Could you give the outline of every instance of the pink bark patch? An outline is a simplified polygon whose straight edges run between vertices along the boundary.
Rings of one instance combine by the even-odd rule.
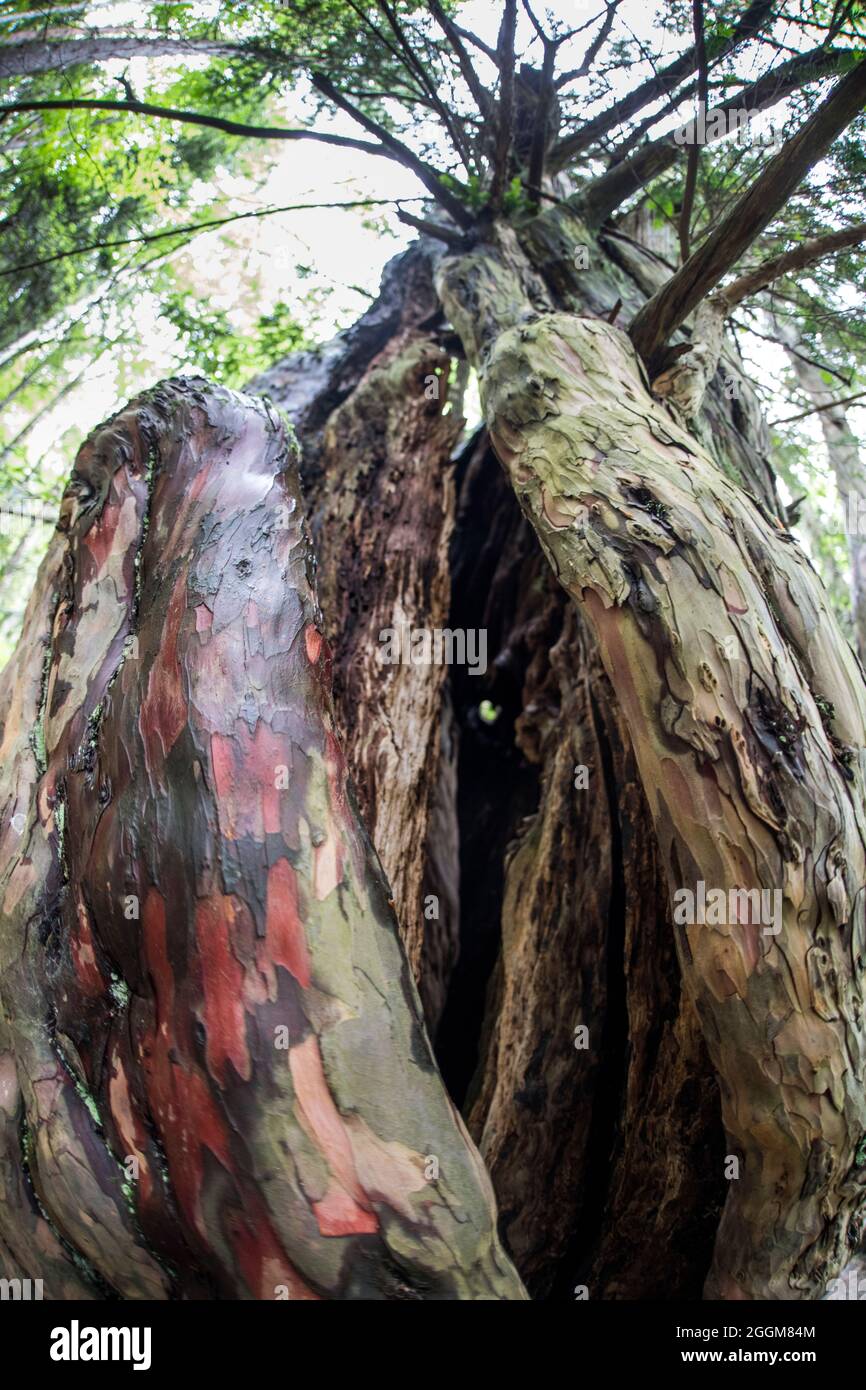
[[[147,692],[142,702],[139,724],[145,747],[148,769],[153,773],[160,763],[164,762],[186,723],[188,710],[187,701],[183,690],[181,666],[178,656],[178,644],[181,623],[186,609],[186,574],[181,572],[176,581],[169,604],[162,641],[149,674]]]
[[[139,1168],[136,1191],[141,1202],[145,1205],[149,1203],[154,1190],[152,1173],[143,1149],[146,1140],[143,1128],[133,1111],[128,1082],[119,1049],[115,1043],[112,1055],[108,1093],[110,1110],[127,1155],[137,1159]]]
[[[363,1210],[340,1186],[332,1185],[322,1200],[312,1204],[321,1236],[342,1236],[360,1234],[374,1234],[378,1229],[378,1221],[374,1212]]]
[[[251,1073],[250,1060],[246,1042],[245,1015],[242,997],[244,971],[232,948],[232,930],[237,912],[232,897],[216,894],[197,905],[195,926],[202,971],[204,998],[204,1019],[206,1034],[206,1055],[209,1070],[221,1086],[225,1086],[225,1068],[230,1061],[238,1075],[247,1081]]]
[[[195,612],[196,632],[211,631],[213,620],[213,612],[207,605],[202,603],[195,607]]]
[[[261,842],[266,833],[279,833],[281,827],[280,808],[280,792],[276,785],[277,767],[286,765],[287,749],[284,736],[277,734],[263,721],[258,721],[253,736],[243,721],[237,720],[233,734],[226,735],[218,733],[211,734],[211,755],[221,831],[225,838],[235,840],[247,835]]]
[[[289,1060],[296,1101],[306,1128],[328,1165],[332,1178],[326,1197],[313,1205],[321,1233],[325,1235],[340,1235],[370,1233],[378,1229],[378,1220],[358,1179],[349,1135],[327,1085],[317,1038],[311,1034],[300,1044],[290,1049]]]
[[[97,963],[92,932],[88,913],[85,905],[79,895],[76,906],[77,927],[71,934],[70,945],[76,976],[83,993],[91,998],[103,995],[105,988],[105,982]]]
[[[305,640],[307,656],[311,664],[315,665],[319,658],[323,640],[321,635],[314,625],[308,624],[305,630]]]
[[[310,961],[305,937],[299,914],[296,876],[287,860],[281,858],[268,871],[266,929],[267,949],[272,961],[288,969],[302,987],[307,988],[310,983]]]

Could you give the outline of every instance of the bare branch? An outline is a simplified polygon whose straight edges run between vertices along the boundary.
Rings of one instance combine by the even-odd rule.
[[[444,187],[437,172],[383,126],[369,117],[342,94],[324,73],[315,72],[310,75],[313,86],[323,95],[348,114],[369,133],[375,136],[390,155],[413,171],[434,199],[442,206],[457,225],[466,229],[471,224],[472,218],[459,200]]]
[[[691,220],[697,181],[700,147],[696,138],[689,148],[687,170],[682,202],[679,229],[681,259],[684,264],[689,257]],[[695,39],[695,48],[698,56],[697,113],[706,113],[708,87],[706,50],[704,28],[703,0],[693,0],[693,20]]]
[[[550,167],[558,170],[589,148],[603,135],[628,119],[644,106],[660,97],[665,97],[697,68],[698,60],[697,48],[693,45],[666,67],[655,74],[603,112],[585,123],[579,130],[567,136],[556,145],[550,156]],[[775,0],[753,0],[729,37],[717,40],[708,56],[711,63],[715,64],[740,44],[755,36],[773,16]]]
[[[586,75],[591,69],[600,50],[609,36],[621,0],[606,0],[606,13],[601,28],[588,47],[578,67],[560,75],[554,85],[557,90],[566,85],[571,81]]]
[[[688,122],[676,131],[644,144],[631,158],[615,165],[581,191],[574,201],[583,218],[592,225],[599,225],[619,205],[676,162],[683,155],[688,139]],[[780,65],[707,113],[707,137],[709,141],[719,138],[715,130],[726,128],[726,122],[716,120],[720,114],[765,110],[811,82],[821,80],[839,71],[850,62],[850,53],[845,49],[831,50],[818,47]]]
[[[811,407],[794,415],[777,420],[767,422],[770,428],[795,422],[805,418],[813,414],[848,405],[866,396],[866,388],[851,395]]]
[[[98,241],[19,264],[0,270],[0,278],[37,268],[96,250],[108,249],[136,244],[146,244],[177,236],[206,230],[243,220],[253,219],[288,212],[315,209],[353,209],[361,207],[398,205],[403,202],[420,201],[421,199],[410,198],[406,199],[362,199],[343,202],[323,202],[295,204],[259,209],[208,220],[192,224],[186,224],[152,233],[111,240]]]
[[[723,302],[728,311],[736,307],[748,296],[758,292],[782,276],[807,267],[841,250],[857,246],[866,241],[866,223],[859,223],[852,226],[820,237],[809,239],[793,249],[768,259],[717,292],[716,298]]]
[[[476,72],[470,56],[460,37],[460,33],[443,8],[439,0],[427,0],[428,8],[445,34],[457,58],[462,76],[480,113],[485,119],[490,115],[492,96],[482,84]]]
[[[455,24],[454,27],[458,35],[474,46],[481,52],[491,61],[498,66],[498,56],[497,52],[485,43],[476,35],[471,31]]]
[[[428,219],[422,219],[404,211],[402,207],[398,207],[397,216],[401,222],[413,228],[423,235],[429,236],[444,242],[452,249],[459,250],[464,248],[464,240],[460,233]]]
[[[399,45],[398,60],[417,78],[449,135],[453,145],[468,172],[471,168],[471,156],[462,128],[452,112],[440,98],[435,84],[407,38],[399,21],[388,0],[377,0],[378,7],[384,15]]]

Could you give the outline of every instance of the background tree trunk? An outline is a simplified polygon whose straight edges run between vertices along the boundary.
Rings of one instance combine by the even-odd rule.
[[[816,417],[820,423],[828,460],[835,479],[846,530],[851,568],[850,584],[852,619],[856,647],[861,661],[866,660],[866,484],[864,480],[859,444],[851,428],[844,405],[833,404],[833,392],[827,386],[819,369],[796,352],[789,350],[788,356],[798,384],[813,407],[818,408]],[[786,334],[790,348],[797,347]]]

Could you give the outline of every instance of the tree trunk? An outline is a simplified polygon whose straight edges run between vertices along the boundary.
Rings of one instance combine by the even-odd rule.
[[[866,661],[866,491],[858,441],[850,426],[844,406],[832,404],[833,392],[827,386],[819,369],[792,350],[788,352],[797,382],[812,405],[817,408],[828,459],[835,479],[843,514],[851,566],[851,610],[855,645],[861,661]]]
[[[505,231],[496,245],[444,260],[437,277],[445,308],[479,374],[490,438],[558,579],[587,615],[627,726],[672,892],[681,909],[676,937],[681,968],[721,1083],[731,1183],[706,1289],[711,1297],[816,1298],[859,1241],[864,1202],[866,1105],[863,1083],[863,752],[866,712],[862,676],[811,569],[765,507],[722,475],[701,445],[651,395],[628,338],[606,323],[559,310],[578,274],[573,256],[539,267]],[[560,209],[533,225],[533,245],[565,234],[565,214]],[[707,920],[687,907],[714,889],[725,905]]]
[[[311,554],[292,456],[278,417],[249,399],[191,381],[165,384],[134,403],[82,447],[64,502],[62,527],[43,565],[24,635],[3,687],[3,962],[4,1259],[17,1276],[45,1277],[47,1297],[64,1297],[82,1284],[132,1297],[194,1297],[434,1299],[522,1298],[521,1284],[498,1243],[489,1181],[436,1072],[381,869],[358,817],[332,715],[329,652],[309,575]],[[28,1182],[38,1198],[38,1218],[25,1195]]]

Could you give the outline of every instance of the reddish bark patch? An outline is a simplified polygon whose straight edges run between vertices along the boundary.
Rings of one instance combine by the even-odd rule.
[[[183,690],[181,666],[178,657],[178,644],[181,625],[186,608],[186,575],[183,571],[177,578],[170,600],[162,640],[149,673],[147,691],[142,702],[139,724],[145,747],[147,765],[151,773],[165,760],[187,722],[188,706]]]
[[[158,1125],[168,1161],[170,1179],[182,1211],[189,1222],[207,1239],[207,1230],[199,1205],[204,1167],[201,1149],[206,1146],[229,1172],[233,1171],[226,1128],[205,1080],[201,1075],[184,1067],[178,1048],[174,1029],[175,993],[174,977],[167,952],[165,904],[161,895],[152,888],[145,899],[142,916],[146,956],[156,995],[156,1026],[147,1034],[142,1051],[142,1067],[150,1110]]]
[[[314,625],[308,624],[305,630],[305,640],[307,656],[311,664],[315,665],[319,658],[323,641],[322,635]]]
[[[306,1283],[288,1259],[273,1229],[263,1204],[256,1201],[250,1204],[254,1207],[254,1219],[251,1223],[244,1214],[232,1212],[227,1215],[226,1222],[230,1242],[246,1284],[256,1299],[271,1300],[283,1295],[277,1291],[284,1287],[290,1300],[318,1300],[319,1296]]]
[[[281,827],[280,806],[280,792],[276,786],[276,768],[286,764],[287,752],[285,737],[276,733],[260,719],[252,736],[244,721],[237,720],[233,735],[214,733],[211,737],[211,755],[219,812],[220,827],[225,838],[235,840],[247,835],[261,842],[266,833],[279,833]]]
[[[221,1087],[225,1085],[226,1062],[231,1062],[237,1074],[248,1081],[251,1074],[250,1059],[246,1041],[245,1014],[242,998],[244,970],[233,950],[232,930],[237,912],[233,897],[215,894],[197,904],[195,924],[203,979],[207,1063],[209,1069]]]
[[[102,570],[112,550],[122,508],[121,503],[115,499],[106,502],[99,517],[83,536],[83,544],[93,557],[97,574]]]
[[[271,960],[287,969],[304,989],[310,985],[310,961],[305,937],[298,909],[297,877],[286,859],[279,859],[268,871],[266,928],[267,948]]]

